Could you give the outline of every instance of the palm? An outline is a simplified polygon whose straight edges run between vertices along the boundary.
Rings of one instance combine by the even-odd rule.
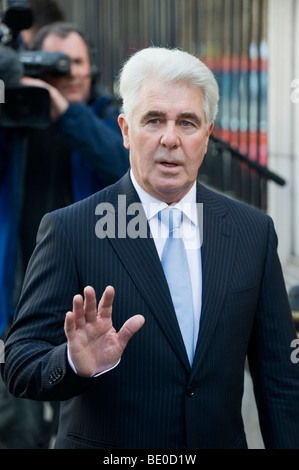
[[[134,316],[129,319],[117,333],[112,324],[112,307],[114,295],[114,287],[108,286],[104,292],[97,308],[95,293],[93,287],[86,287],[84,291],[85,298],[79,295],[75,296],[73,302],[73,311],[66,314],[65,330],[68,341],[69,352],[74,365],[78,374],[84,376],[92,376],[110,368],[118,362],[130,338],[140,329],[144,322],[144,318],[139,315]]]

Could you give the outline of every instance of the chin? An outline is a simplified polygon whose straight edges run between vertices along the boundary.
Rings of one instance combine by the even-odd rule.
[[[167,203],[171,203],[178,202],[182,199],[191,187],[193,183],[190,185],[175,185],[165,184],[157,189],[157,191],[159,194],[161,199]]]
[[[66,97],[69,102],[77,104],[78,103],[80,103],[84,101],[82,98],[82,97],[75,96],[75,97],[73,96],[69,96],[71,97]]]
[[[178,202],[181,198],[180,193],[177,189],[169,188],[169,189],[165,187],[163,189],[159,189],[156,191],[156,195],[157,193],[159,199],[169,204],[176,202]]]

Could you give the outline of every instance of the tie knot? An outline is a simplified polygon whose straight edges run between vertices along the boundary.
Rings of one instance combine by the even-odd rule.
[[[183,215],[182,211],[176,208],[174,208],[168,207],[160,212],[161,220],[165,225],[169,227],[169,236],[172,237],[179,237],[180,235],[180,229],[183,216]]]

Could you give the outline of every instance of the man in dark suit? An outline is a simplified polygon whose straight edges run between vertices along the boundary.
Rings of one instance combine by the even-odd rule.
[[[164,448],[247,448],[241,411],[246,356],[253,380],[265,448],[299,448],[299,367],[291,361],[291,344],[296,335],[277,251],[277,239],[271,218],[248,206],[213,192],[197,182],[198,171],[205,155],[218,104],[218,87],[209,69],[198,59],[187,53],[161,48],[150,48],[138,52],[129,59],[121,72],[120,85],[124,112],[119,118],[125,147],[130,150],[131,170],[117,183],[76,204],[46,215],[41,224],[36,248],[29,265],[16,318],[6,343],[6,362],[3,368],[3,378],[14,395],[39,400],[61,400],[60,424],[56,442],[56,448]],[[170,293],[171,280],[164,273],[162,265],[167,238],[161,235],[164,223],[159,214],[170,206],[183,211],[183,239],[191,277],[192,294],[183,296],[184,307],[191,296],[193,312],[193,345],[189,358],[181,331],[181,324]],[[175,284],[178,293],[182,279]],[[181,267],[172,270],[180,274]]]

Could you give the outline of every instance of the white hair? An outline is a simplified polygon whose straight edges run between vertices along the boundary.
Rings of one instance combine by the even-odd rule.
[[[218,85],[214,76],[210,69],[199,59],[195,56],[183,51],[176,49],[171,49],[160,47],[150,47],[137,52],[126,61],[121,70],[119,78],[119,94],[122,99],[123,109],[127,123],[131,122],[132,115],[138,103],[139,93],[141,86],[144,82],[152,77],[167,83],[175,83],[198,87],[204,95],[204,108],[207,126],[208,128],[213,120],[214,121],[218,111],[219,91]]]

